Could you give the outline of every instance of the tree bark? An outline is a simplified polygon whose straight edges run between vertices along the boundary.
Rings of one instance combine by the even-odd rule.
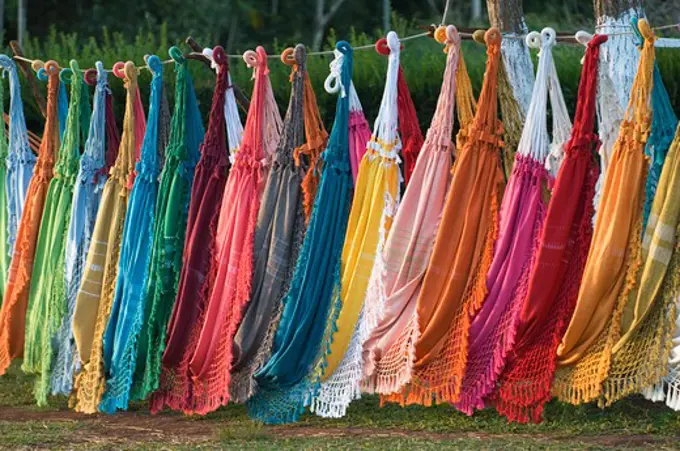
[[[325,6],[325,0],[316,0],[315,29],[313,35],[313,43],[312,45],[314,50],[319,50],[321,46],[326,28],[329,22],[338,10],[345,0],[332,0],[327,12]]]
[[[27,0],[18,0],[17,18],[18,30],[18,41],[20,46],[23,46],[23,42],[24,36],[26,32],[26,4]]]
[[[487,0],[487,6],[490,23],[504,34],[509,35],[502,40],[501,49],[503,63],[499,75],[499,97],[504,128],[504,138],[505,146],[503,160],[504,170],[506,177],[510,175],[514,161],[514,156],[520,139],[531,97],[534,79],[534,70],[528,48],[523,39],[512,38],[512,34],[521,36],[525,35],[528,31],[523,14],[522,0]]]
[[[482,0],[472,0],[471,5],[471,15],[473,20],[477,20],[481,19],[482,13]]]

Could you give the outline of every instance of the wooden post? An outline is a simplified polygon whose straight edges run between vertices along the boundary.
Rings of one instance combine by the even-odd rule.
[[[504,172],[509,178],[514,160],[514,155],[522,132],[532,93],[534,78],[534,68],[524,39],[513,39],[512,35],[519,36],[527,35],[528,30],[523,15],[522,0],[487,0],[487,6],[490,23],[505,35],[501,44],[502,59],[503,63],[499,74],[499,96],[503,122],[505,131],[504,136],[505,147],[504,154]]]
[[[15,62],[26,78],[30,87],[37,104],[43,116],[46,117],[46,101],[41,92],[38,86],[38,81],[30,64],[24,61],[15,59]],[[24,56],[21,45],[16,41],[10,41],[9,44],[15,56]]]
[[[234,92],[235,97],[238,104],[247,114],[250,104],[248,99],[240,88],[232,81],[232,85]],[[194,52],[200,53],[203,51],[203,47],[198,44],[193,37],[188,36],[185,41]],[[201,60],[210,66],[210,63],[204,58]]]

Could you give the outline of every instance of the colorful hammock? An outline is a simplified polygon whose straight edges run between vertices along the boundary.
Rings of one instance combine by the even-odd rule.
[[[341,288],[331,301],[332,308],[330,317],[336,319],[331,336],[321,347],[329,349],[324,356],[325,364],[320,386],[311,403],[311,410],[323,417],[343,417],[350,402],[360,396],[360,380],[363,373],[362,356],[363,344],[376,323],[380,314],[373,304],[365,304],[367,290],[378,291],[383,266],[381,258],[376,258],[382,251],[400,200],[400,186],[399,155],[402,145],[398,132],[398,78],[399,74],[400,42],[396,33],[391,31],[386,37],[390,52],[383,98],[374,126],[374,132],[360,165],[341,261]]]
[[[538,66],[530,104],[526,116],[526,122],[515,155],[515,164],[502,200],[499,216],[498,237],[494,247],[493,259],[486,278],[487,295],[482,307],[472,321],[468,332],[467,355],[460,355],[465,366],[459,401],[455,406],[461,411],[471,416],[475,409],[484,409],[484,400],[494,389],[498,378],[515,343],[515,336],[524,298],[527,292],[529,275],[546,212],[548,200],[546,194],[551,178],[545,166],[550,150],[550,144],[547,127],[547,108],[549,99],[553,117],[557,119],[552,131],[556,140],[568,135],[571,127],[552,55],[552,49],[556,42],[556,32],[551,28],[544,28],[541,33],[533,32],[526,37],[527,45],[540,49]],[[553,141],[554,147],[562,147],[565,143]]]
[[[72,59],[69,69],[62,69],[60,76],[63,82],[71,84],[71,96],[66,129],[54,166],[54,176],[49,185],[36,248],[28,304],[24,357],[22,369],[26,374],[37,374],[34,395],[39,406],[46,405],[49,388],[53,356],[53,341],[64,318],[66,307],[65,303],[66,297],[64,273],[66,245],[74,187],[80,163],[81,145],[80,115],[82,109],[90,110],[88,87],[83,81],[83,76],[76,61]]]
[[[353,82],[350,82],[350,87],[348,90],[350,98],[349,129],[349,154],[354,186],[356,184],[358,173],[359,165],[367,148],[367,145],[371,137],[371,132],[363,111],[360,101],[355,89]]]
[[[471,319],[481,307],[487,293],[485,278],[491,264],[493,248],[497,230],[498,201],[503,185],[503,176],[500,165],[502,126],[497,117],[497,75],[500,58],[501,35],[497,29],[491,28],[484,35],[488,56],[484,80],[474,121],[470,129],[469,137],[454,165],[453,174],[431,258],[418,299],[417,308],[420,335],[415,345],[415,359],[411,381],[400,393],[384,396],[382,400],[429,405],[444,402],[454,403],[458,401],[464,369],[464,357],[467,353],[467,338]]]
[[[642,225],[641,266],[636,276],[636,282],[625,303],[620,326],[621,337],[611,350],[613,354],[607,378],[603,385],[603,399],[599,403],[605,407],[630,394],[639,392],[658,383],[666,373],[666,365],[672,344],[675,315],[675,299],[678,294],[678,257],[673,257],[676,241],[675,237],[680,211],[676,205],[678,199],[672,193],[667,191],[669,180],[659,180],[673,177],[675,167],[664,165],[678,123],[655,61],[651,99],[653,115],[650,135],[644,152],[650,159],[646,183]],[[640,45],[644,42],[633,19],[633,27]],[[665,278],[667,269],[671,277]],[[656,189],[661,185],[662,191]]]
[[[60,83],[59,76],[59,68],[56,62],[48,61],[43,68],[48,75],[47,112],[46,122],[38,158],[26,197],[24,208],[18,230],[16,243],[10,266],[3,304],[0,313],[0,376],[6,372],[13,358],[21,357],[24,351],[25,325],[27,308],[34,258],[44,205],[51,179],[55,159],[60,145],[57,100]]]
[[[161,368],[161,359],[165,348],[167,327],[177,292],[185,242],[189,206],[195,168],[200,158],[199,148],[204,138],[204,131],[187,62],[177,47],[172,47],[168,53],[175,60],[176,74],[175,102],[170,141],[165,153],[165,160],[161,176],[155,212],[153,240],[150,265],[143,300],[144,316],[138,338],[135,371],[130,398],[134,400],[142,400],[158,388]]]
[[[142,303],[148,278],[149,265],[152,243],[155,209],[159,183],[158,179],[161,169],[157,147],[161,139],[159,135],[161,118],[161,100],[163,96],[163,64],[156,55],[151,55],[146,61],[153,75],[151,81],[148,122],[142,144],[140,157],[135,169],[137,175],[129,197],[122,238],[115,294],[103,342],[103,352],[105,368],[107,368],[106,387],[99,409],[104,412],[113,413],[118,409],[127,409],[135,366],[137,337],[142,326],[144,307]]]
[[[304,235],[306,224],[303,208],[303,196],[301,186],[306,174],[301,166],[295,164],[294,152],[305,144],[303,116],[305,85],[308,78],[306,68],[306,52],[303,44],[299,44],[294,48],[283,52],[281,59],[285,63],[293,66],[291,77],[292,86],[289,104],[283,125],[283,134],[274,156],[273,165],[268,177],[257,219],[254,241],[255,259],[250,299],[234,338],[233,347],[233,357],[230,393],[233,402],[244,402],[257,390],[253,375],[269,358],[275,333],[280,319],[282,298],[287,291]]]
[[[578,404],[598,398],[602,392],[602,384],[608,375],[613,347],[620,338],[620,327],[623,310],[629,295],[635,284],[637,271],[641,264],[640,255],[642,212],[647,164],[644,153],[644,147],[650,132],[651,118],[650,104],[654,69],[654,36],[646,20],[640,19],[639,24],[640,31],[645,39],[628,107],[606,176],[600,207],[574,313],[557,352],[559,368],[556,373],[553,392],[562,401]]]
[[[498,380],[497,387],[491,398],[498,412],[512,421],[525,422],[540,422],[544,406],[551,398],[551,387],[556,364],[556,350],[573,311],[592,235],[593,196],[598,173],[597,163],[593,156],[598,140],[594,133],[595,109],[598,81],[598,64],[600,45],[608,39],[605,35],[596,35],[588,42],[577,96],[578,102],[571,136],[564,148],[565,156],[556,178],[537,249],[533,254],[534,261],[527,283],[528,287],[515,334],[515,345]]]
[[[415,342],[418,336],[418,320],[415,314],[416,303],[433,247],[451,176],[451,169],[454,145],[451,141],[454,117],[454,106],[457,98],[460,127],[459,137],[461,146],[473,118],[475,103],[469,78],[460,47],[460,38],[455,26],[439,27],[434,35],[437,41],[446,45],[447,60],[437,107],[422,149],[419,153],[415,169],[391,228],[381,256],[384,268],[380,283],[381,291],[368,293],[366,304],[376,304],[376,308],[381,312],[380,319],[364,344],[364,378],[363,387],[365,391],[389,394],[397,391],[410,380],[412,369]]]
[[[113,106],[108,81],[108,75],[101,62],[97,62],[95,72],[92,76],[85,72],[85,82],[96,85],[90,126],[84,152],[80,159],[80,165],[73,192],[71,208],[65,247],[64,277],[65,291],[63,295],[66,309],[54,339],[54,356],[51,372],[51,389],[53,394],[70,394],[78,360],[72,325],[77,293],[79,288],[95,223],[103,188],[108,176],[108,158],[117,155],[120,137],[113,115]]]
[[[193,397],[189,411],[201,414],[206,414],[229,402],[230,374],[233,354],[232,343],[244,309],[249,301],[254,265],[254,239],[256,222],[271,159],[279,140],[281,129],[281,120],[274,98],[267,63],[267,55],[261,46],[255,51],[247,51],[243,56],[248,66],[255,70],[255,83],[241,148],[237,153],[224,194],[216,240],[217,269],[205,312],[195,352],[189,365],[193,376]]]
[[[331,335],[330,325],[335,319],[328,316],[331,309],[331,299],[340,289],[340,261],[350,208],[352,187],[350,160],[349,124],[351,77],[353,66],[353,50],[346,41],[336,43],[335,58],[331,63],[331,72],[324,85],[329,93],[340,93],[333,127],[327,148],[322,155],[323,170],[312,214],[288,292],[284,298],[281,318],[274,340],[271,357],[255,375],[259,390],[247,401],[250,416],[269,423],[284,423],[296,421],[310,401],[310,395],[317,385],[322,372],[323,362],[322,356],[326,349],[322,349],[321,343]]]
[[[27,193],[33,173],[36,161],[36,157],[30,147],[21,94],[21,88],[15,62],[5,55],[0,55],[0,67],[9,74],[10,101],[9,124],[9,144],[3,127],[2,138],[0,148],[2,155],[0,165],[0,184],[5,185],[0,188],[0,193],[7,193],[0,198],[0,207],[3,221],[0,225],[0,234],[3,238],[0,248],[0,299],[4,296],[10,264]],[[4,106],[4,94],[2,104]]]
[[[227,178],[229,164],[225,123],[226,92],[229,87],[229,68],[226,55],[222,47],[215,47],[210,54],[218,73],[212,101],[209,125],[201,151],[201,157],[196,168],[188,215],[184,261],[180,275],[177,295],[168,326],[168,336],[161,364],[160,388],[153,396],[151,402],[151,412],[161,411],[165,404],[175,410],[183,410],[191,400],[189,364],[200,329],[199,315],[204,311],[211,283],[215,275],[217,257],[214,252],[219,214]],[[229,117],[229,121],[240,121],[238,117]]]
[[[103,351],[103,340],[114,297],[123,230],[130,188],[128,184],[134,170],[134,159],[136,144],[136,124],[144,121],[143,111],[138,111],[135,107],[137,96],[137,71],[133,63],[128,61],[124,67],[126,95],[126,103],[122,137],[118,156],[104,187],[89,249],[81,285],[77,294],[73,320],[73,331],[82,368],[75,378],[73,391],[69,404],[79,412],[88,413],[96,413],[105,388],[105,365]]]

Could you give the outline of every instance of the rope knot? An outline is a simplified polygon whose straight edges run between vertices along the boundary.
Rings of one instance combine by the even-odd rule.
[[[258,46],[255,51],[251,50],[244,52],[243,57],[247,67],[254,69],[253,76],[254,80],[259,70],[263,70],[263,75],[269,75],[269,70],[267,64],[267,54],[262,46]]]

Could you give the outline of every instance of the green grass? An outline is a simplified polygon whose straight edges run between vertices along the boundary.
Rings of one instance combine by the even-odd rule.
[[[68,411],[64,397],[51,398],[49,408],[35,407],[32,393],[33,379],[22,374],[17,361],[7,375],[0,378],[0,448],[99,449],[217,449],[279,450],[312,449],[376,449],[380,450],[419,449],[604,449],[621,448],[634,449],[650,446],[660,449],[676,449],[680,434],[680,415],[660,404],[653,404],[639,397],[622,401],[605,410],[589,405],[576,407],[552,401],[547,407],[543,424],[521,425],[509,423],[490,408],[469,417],[448,406],[426,408],[418,406],[402,407],[391,405],[380,408],[377,397],[367,397],[352,404],[345,418],[331,420],[305,414],[299,423],[285,426],[269,426],[250,420],[243,405],[232,405],[204,417],[186,417],[170,412],[151,417],[145,405],[137,403],[129,412],[111,416],[104,415],[84,416]]]

